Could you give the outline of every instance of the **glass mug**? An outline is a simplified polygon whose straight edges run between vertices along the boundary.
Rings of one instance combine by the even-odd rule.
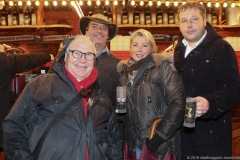
[[[116,89],[116,113],[126,113],[126,86],[118,86]]]

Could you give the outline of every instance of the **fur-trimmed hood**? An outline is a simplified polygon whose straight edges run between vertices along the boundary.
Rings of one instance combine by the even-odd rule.
[[[150,56],[151,56],[153,60],[156,65],[160,65],[163,61],[168,60],[173,63],[173,54],[166,52],[161,52],[163,53],[158,53],[150,54]],[[117,66],[117,70],[120,74],[122,72],[123,66],[127,66],[128,65],[128,61],[130,60],[123,60],[119,62]]]

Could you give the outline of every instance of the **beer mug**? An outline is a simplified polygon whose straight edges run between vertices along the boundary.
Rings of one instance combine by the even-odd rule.
[[[116,113],[126,113],[126,86],[118,86],[116,89]]]

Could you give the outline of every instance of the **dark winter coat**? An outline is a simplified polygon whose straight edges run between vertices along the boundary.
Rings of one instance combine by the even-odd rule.
[[[140,67],[132,85],[130,87],[125,69],[128,67],[127,61],[121,61],[118,65],[118,71],[121,73],[120,82],[122,86],[127,86],[127,111],[123,121],[125,127],[124,138],[133,152],[135,147],[141,148],[146,138],[149,138],[150,131],[153,121],[158,118],[162,118],[162,121],[157,125],[155,133],[159,135],[164,140],[158,149],[155,154],[160,158],[164,157],[167,150],[171,148],[173,154],[180,153],[180,140],[179,129],[184,117],[185,100],[184,87],[181,78],[173,65],[168,59],[173,55],[157,54],[153,54],[146,57]]]
[[[116,116],[111,104],[105,93],[100,90],[92,94],[88,101],[88,116],[86,121],[84,118],[83,104],[81,99],[75,104],[71,108],[52,128],[46,138],[39,156],[39,160],[85,160],[86,152],[86,148],[88,145],[89,156],[89,160],[105,160],[109,159],[114,160],[123,159],[122,144],[118,127],[116,120]],[[31,154],[36,146],[37,142],[51,120],[77,95],[77,91],[74,85],[65,73],[62,63],[64,56],[63,54],[52,67],[56,71],[53,73],[38,77],[29,82],[13,107],[10,113],[3,122],[4,130],[4,149],[8,159],[22,159],[27,160],[32,158]]]
[[[2,133],[3,135],[2,126],[2,122],[9,112],[11,108],[10,107],[10,96],[11,98],[10,82],[12,78],[12,76],[16,74],[17,73],[29,71],[29,70],[39,66],[49,61],[50,61],[50,55],[46,54],[31,54],[21,55],[7,56],[7,54],[2,52],[0,52],[0,123],[0,148],[2,148]]]
[[[224,40],[222,38],[213,28],[208,22],[205,30],[207,30],[207,34],[203,41],[193,50],[189,54],[185,59],[184,57],[185,51],[185,47],[182,42],[184,36],[180,35],[175,51],[174,56],[175,65],[182,77],[186,88],[186,95],[192,97],[201,96],[207,99],[210,105],[209,110],[205,115],[198,118],[196,120],[195,128],[189,129],[182,127],[181,133],[182,143],[182,158],[183,160],[187,159],[187,156],[231,156],[231,140],[232,142],[231,115],[230,110],[240,100],[240,83],[237,59],[234,51],[230,44]]]

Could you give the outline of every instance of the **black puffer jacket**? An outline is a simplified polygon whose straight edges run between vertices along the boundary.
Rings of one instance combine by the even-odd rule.
[[[56,123],[48,134],[46,138],[39,156],[39,160],[85,160],[86,150],[86,146],[88,146],[89,154],[89,160],[104,160],[109,159],[114,160],[123,159],[123,150],[115,113],[107,96],[100,89],[91,96],[88,101],[88,116],[86,121],[84,118],[83,104],[81,100],[72,106],[70,110],[64,115],[58,123]],[[31,154],[36,146],[37,142],[49,123],[69,102],[73,98],[77,95],[77,91],[74,85],[66,75],[62,63],[55,63],[54,69],[56,73],[47,74],[36,78],[29,82],[13,107],[10,113],[3,122],[4,130],[4,148],[7,158],[12,160],[17,159],[27,160],[32,158]],[[59,62],[63,61],[64,55],[63,53],[57,60]]]
[[[207,30],[207,34],[203,41],[194,49],[189,54],[185,59],[184,56],[186,47],[182,44],[183,36],[179,36],[178,44],[176,47],[174,55],[174,64],[181,75],[186,88],[186,92],[187,96],[193,96],[191,97],[201,96],[207,99],[210,105],[208,113],[196,119],[195,128],[193,129],[182,128],[181,136],[183,141],[182,154],[183,152],[182,160],[187,159],[188,156],[231,156],[231,140],[232,142],[231,115],[230,110],[240,100],[240,80],[236,55],[230,44],[224,40],[222,38],[208,22],[205,30]]]
[[[137,145],[140,149],[144,142],[149,136],[151,127],[154,120],[158,118],[162,118],[162,121],[157,125],[156,132],[163,140],[162,143],[155,154],[160,158],[164,157],[167,150],[171,148],[173,154],[180,153],[180,140],[179,129],[184,117],[185,99],[183,83],[175,68],[168,58],[172,57],[172,55],[160,54],[154,54],[146,57],[140,67],[132,85],[130,87],[126,72],[126,68],[128,67],[127,61],[121,61],[118,65],[118,70],[121,75],[120,82],[122,86],[127,86],[127,111],[124,117],[125,134],[124,137],[132,152]]]

